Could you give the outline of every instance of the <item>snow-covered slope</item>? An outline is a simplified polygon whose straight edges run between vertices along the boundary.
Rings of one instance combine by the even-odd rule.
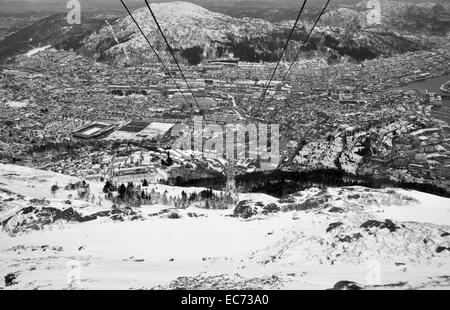
[[[244,288],[326,289],[343,280],[356,282],[364,288],[450,288],[450,199],[399,189],[377,190],[359,187],[322,189],[312,188],[279,200],[262,194],[241,194],[240,211],[251,207],[250,216],[240,217],[243,213],[232,210],[208,210],[196,208],[169,210],[159,205],[145,206],[132,210],[140,216],[136,221],[127,216],[116,222],[107,216],[84,222],[61,220],[41,226],[38,231],[32,229],[12,235],[3,229],[0,233],[0,277],[8,277],[8,285],[0,281],[0,286],[9,289],[52,289],[75,288],[95,289],[180,288]],[[0,165],[0,213],[3,219],[33,204],[30,199],[45,198],[49,203],[45,206],[63,210],[70,207],[84,216],[111,209],[106,203],[102,205],[67,197],[68,192],[62,189],[52,195],[49,188],[56,182],[62,186],[67,182],[77,182],[73,178],[48,172],[8,165]],[[157,191],[169,191],[173,195],[197,190],[157,185]],[[100,195],[102,184],[91,183],[91,193]],[[64,206],[63,200],[71,200],[71,206]],[[272,212],[262,212],[270,203]],[[176,217],[168,215],[176,212]]]
[[[209,11],[197,5],[186,2],[177,1],[168,3],[152,3],[151,7],[168,40],[173,48],[182,49],[197,46],[203,47],[205,51],[220,42],[226,43],[228,34],[239,36],[265,33],[274,28],[270,22],[257,19],[244,18],[240,19]],[[89,55],[96,54],[106,59],[114,59],[123,57],[123,47],[132,55],[137,53],[143,57],[151,58],[155,57],[130,16],[126,16],[112,25],[119,41],[120,45],[110,40],[112,34],[110,28],[105,27],[90,36],[85,42],[82,52]],[[156,49],[160,52],[168,51],[148,8],[145,6],[131,13]]]

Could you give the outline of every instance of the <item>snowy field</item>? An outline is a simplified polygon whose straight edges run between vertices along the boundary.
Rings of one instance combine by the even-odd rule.
[[[63,190],[64,185],[77,179],[49,172],[8,165],[0,165],[0,220],[2,227],[0,234],[0,289],[173,289],[177,288],[212,289],[230,288],[241,289],[330,289],[339,281],[354,281],[364,288],[433,289],[450,289],[450,200],[423,193],[398,189],[377,190],[358,187],[319,189],[313,188],[290,196],[282,200],[262,194],[240,194],[240,201],[248,200],[255,213],[247,218],[233,216],[233,210],[210,210],[195,208],[168,211],[166,206],[156,205],[134,208],[140,219],[133,220],[126,216],[121,222],[105,217],[83,222],[61,220],[50,223],[39,221],[34,214],[25,214],[25,208],[39,204],[36,199],[46,198],[45,206],[65,211],[69,207],[85,216],[111,209],[111,204],[105,200],[99,205],[103,184],[89,182],[94,200],[80,200],[74,192]],[[167,191],[172,195],[180,195],[183,190],[189,193],[201,190],[192,188],[187,189],[158,185],[157,191]],[[282,210],[272,213],[261,212],[261,205],[276,204]],[[53,194],[49,190],[56,183],[62,188]],[[18,230],[26,222],[28,229]],[[6,278],[12,279],[7,286]]]

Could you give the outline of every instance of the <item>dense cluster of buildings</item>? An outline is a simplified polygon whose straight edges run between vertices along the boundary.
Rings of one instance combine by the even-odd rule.
[[[282,65],[270,86],[268,81],[275,64],[254,64],[234,62],[212,62],[185,68],[188,85],[172,71],[170,75],[155,65],[136,67],[114,68],[77,55],[73,53],[49,49],[32,56],[20,56],[15,64],[2,68],[0,75],[0,151],[2,162],[18,162],[69,174],[101,177],[107,170],[116,165],[128,170],[124,175],[142,174],[139,166],[117,164],[117,158],[129,157],[138,152],[171,149],[170,129],[177,123],[191,124],[193,115],[201,115],[207,124],[245,124],[262,122],[280,124],[281,132],[280,142],[283,169],[314,169],[320,167],[340,168],[352,173],[366,173],[386,175],[400,179],[411,179],[442,183],[447,182],[449,165],[448,125],[445,121],[447,105],[445,98],[421,91],[408,90],[408,83],[450,73],[449,54],[445,49],[408,53],[390,58],[373,60],[358,64],[347,61],[331,66],[321,57],[300,60],[293,68],[286,81],[281,80],[288,67]],[[160,174],[160,160],[166,156],[164,152],[152,154],[156,165],[145,165],[145,171]]]

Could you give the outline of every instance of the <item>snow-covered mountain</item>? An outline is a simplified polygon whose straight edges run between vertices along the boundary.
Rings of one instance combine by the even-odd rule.
[[[269,22],[258,19],[250,19],[246,18],[240,19],[217,13],[212,12],[192,3],[175,1],[170,3],[152,3],[151,7],[171,45],[176,49],[184,49],[196,46],[202,47],[206,53],[214,48],[215,44],[226,44],[228,33],[237,36],[249,36],[266,33],[275,27]],[[107,27],[101,29],[86,39],[82,52],[88,55],[96,55],[106,59],[114,59],[123,57],[123,47],[132,55],[138,54],[144,57],[154,58],[150,48],[129,15],[113,24],[114,31],[120,43],[120,46],[111,40],[111,29]],[[151,42],[159,52],[168,51],[147,6],[131,12]]]
[[[99,204],[99,199],[103,196],[101,183],[90,182],[90,199],[80,199],[75,191],[63,186],[68,182],[78,182],[74,178],[54,173],[9,165],[0,165],[0,276],[6,280],[0,283],[0,288],[13,289],[58,289],[71,288],[94,289],[133,289],[146,288],[169,289],[183,288],[230,289],[298,289],[435,288],[450,288],[450,204],[448,199],[418,192],[399,189],[386,189],[380,190],[358,187],[320,189],[313,188],[279,199],[262,194],[239,194],[240,204],[233,210],[215,210],[192,207],[185,209],[173,209],[160,205],[143,206],[138,208],[113,209],[106,201]],[[175,196],[185,192],[191,193],[200,189],[151,185],[157,190]],[[61,188],[52,194],[50,189],[56,182]]]
[[[263,55],[270,55],[269,59],[276,60],[283,47],[286,37],[294,21],[275,23],[260,19],[244,17],[238,18],[210,11],[192,3],[176,1],[176,2],[151,4],[157,18],[172,47],[182,51],[194,47],[201,51],[203,60],[222,56],[228,52],[232,52],[243,61],[259,61]],[[383,21],[384,28],[370,32],[365,31],[367,5],[366,1],[358,6],[334,9],[324,15],[313,36],[317,43],[316,49],[324,47],[333,49],[343,55],[349,55],[358,59],[372,58],[381,55],[387,55],[422,49],[424,45],[389,31],[390,26]],[[127,57],[133,62],[156,61],[156,57],[153,53],[131,18],[128,16],[118,20],[109,27],[103,27],[85,39],[79,51],[87,56],[114,63],[120,63]],[[166,46],[147,7],[131,12],[161,57],[169,57]],[[302,20],[297,30],[299,37],[306,36],[307,31],[312,25],[311,21]],[[295,53],[301,41],[297,39],[289,45],[288,55]],[[394,7],[383,2],[382,11],[389,11]],[[255,59],[246,59],[246,56],[256,54]],[[330,27],[338,28],[327,32]],[[385,19],[390,20],[391,13]],[[117,39],[112,39],[115,35]]]

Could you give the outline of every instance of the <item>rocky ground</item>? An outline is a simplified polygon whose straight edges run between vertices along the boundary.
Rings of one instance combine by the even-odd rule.
[[[450,289],[450,212],[448,199],[417,192],[398,189],[373,189],[358,187],[332,188],[325,189],[313,188],[280,199],[260,194],[240,194],[241,203],[231,210],[173,209],[156,205],[133,208],[114,208],[105,201],[100,207],[97,202],[80,200],[73,191],[62,189],[50,194],[51,184],[77,181],[67,176],[9,165],[0,165],[0,289],[349,289]],[[91,182],[91,192],[100,197],[102,184]],[[160,190],[168,190],[175,194],[196,189],[165,187]]]

